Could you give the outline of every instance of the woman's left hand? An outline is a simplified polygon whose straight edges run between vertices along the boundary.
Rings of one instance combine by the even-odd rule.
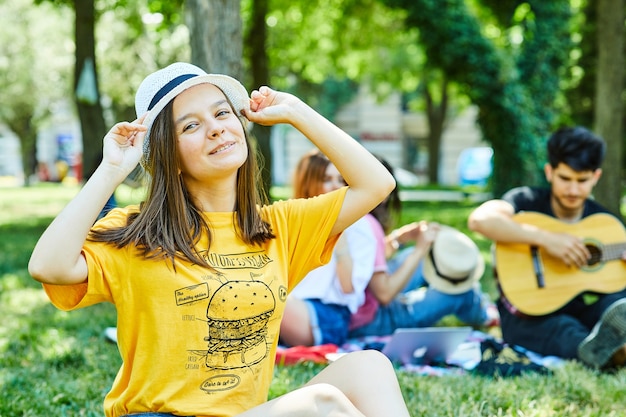
[[[251,122],[263,125],[272,125],[280,123],[290,123],[293,111],[298,105],[303,104],[301,100],[290,94],[274,90],[266,86],[262,86],[257,90],[252,91],[250,101],[250,111],[244,114]]]

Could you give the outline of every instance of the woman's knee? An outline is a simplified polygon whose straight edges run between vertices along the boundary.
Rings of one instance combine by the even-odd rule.
[[[353,352],[344,357],[348,363],[345,366],[350,368],[350,372],[354,372],[353,375],[362,374],[374,374],[379,375],[383,372],[393,372],[393,367],[389,359],[379,351],[375,350],[363,350],[361,351]]]
[[[343,415],[350,416],[354,415],[355,407],[345,394],[337,387],[328,383],[317,383],[306,387],[307,390],[314,405],[314,415]]]

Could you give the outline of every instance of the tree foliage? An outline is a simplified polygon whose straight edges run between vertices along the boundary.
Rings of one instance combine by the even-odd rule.
[[[378,87],[376,91],[382,97],[396,90],[412,91],[418,86],[419,78],[413,69],[413,62],[419,61],[420,57],[415,41],[415,33],[402,31],[403,12],[391,10],[376,0],[312,0],[306,1],[270,0],[266,22],[268,28],[266,45],[272,85],[284,90],[293,91],[328,117],[332,117],[339,106],[348,101],[356,92],[356,83],[360,82],[374,84]]]
[[[581,49],[572,53],[572,10],[569,0],[326,0],[295,1],[279,0],[242,0],[242,14],[247,46],[254,44],[245,54],[243,80],[251,89],[265,83],[298,94],[331,119],[341,105],[351,99],[359,84],[368,83],[381,98],[398,90],[420,99],[419,108],[441,112],[444,103],[453,109],[460,95],[466,94],[480,109],[479,122],[485,139],[496,150],[493,191],[497,194],[513,185],[542,182],[539,166],[543,161],[544,139],[559,121],[581,120],[575,113],[583,106],[588,115],[593,101],[587,93],[567,107],[560,90],[573,86],[579,91],[583,90],[582,74],[590,74],[594,64],[581,64],[592,56]],[[184,23],[183,0],[95,0],[95,15],[97,19],[95,53],[107,124],[134,117],[134,90],[146,74],[175,60],[191,60],[190,32]],[[578,19],[574,28],[584,36],[589,25]],[[69,0],[37,0],[43,3],[75,4]],[[253,19],[253,5],[266,11]],[[572,118],[556,112],[560,110],[572,111]],[[576,53],[583,70],[573,65]],[[61,86],[71,92],[73,87],[66,82]],[[29,56],[23,47],[20,58]],[[68,45],[66,40],[54,45]]]
[[[134,92],[141,79],[148,73],[178,57],[183,57],[188,60],[189,42],[188,32],[181,23],[181,1],[166,2],[158,0],[139,1],[135,0],[91,0],[87,1],[57,0],[34,0],[42,8],[55,4],[58,10],[74,10],[74,24],[68,25],[73,19],[64,19],[65,27],[74,29],[74,35],[66,37],[61,45],[73,45],[75,51],[73,84],[65,93],[66,97],[74,97],[82,74],[90,72],[93,81],[88,96],[76,97],[76,109],[80,118],[83,141],[83,159],[85,175],[89,176],[100,162],[101,142],[108,126],[120,120],[134,120]],[[71,66],[58,69],[58,74],[71,73]]]
[[[407,25],[419,29],[421,42],[432,65],[442,69],[447,76],[461,85],[464,91],[479,108],[479,123],[485,139],[494,149],[494,167],[492,189],[497,196],[512,186],[537,183],[541,180],[539,164],[543,159],[538,157],[544,141],[555,121],[555,100],[559,91],[559,79],[563,72],[571,47],[570,30],[571,7],[568,0],[484,2],[498,11],[491,14],[491,21],[480,20],[488,15],[486,6],[481,9],[484,15],[480,16],[468,1],[460,0],[386,0],[387,4],[407,10]],[[497,36],[504,32],[505,36]]]
[[[597,0],[587,0],[580,12],[575,16],[573,31],[575,39],[575,47],[572,52],[571,61],[569,72],[563,84],[565,107],[562,119],[564,123],[570,124],[574,123],[589,126],[593,125],[593,109],[595,89],[595,83],[597,75],[598,44],[597,39]]]
[[[0,123],[4,123],[17,134],[21,142],[23,165],[27,181],[36,168],[35,160],[37,131],[44,121],[59,106],[71,85],[70,78],[64,71],[72,61],[72,49],[66,40],[71,37],[71,28],[63,23],[70,17],[67,10],[57,10],[49,5],[35,8],[30,0],[14,0],[3,4],[0,16],[0,92]]]
[[[100,65],[99,71],[102,90],[109,111],[107,119],[109,125],[121,120],[131,120],[135,118],[134,98],[137,87],[146,75],[175,61],[190,61],[190,49],[189,32],[183,21],[181,2],[159,2],[152,0],[147,2],[126,0],[100,0],[96,33],[96,52]]]

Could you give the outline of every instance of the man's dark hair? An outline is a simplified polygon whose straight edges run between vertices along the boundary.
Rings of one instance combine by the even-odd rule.
[[[576,171],[594,171],[600,167],[604,158],[606,147],[604,140],[587,129],[580,126],[574,127],[566,127],[558,129],[549,139],[547,145],[549,163],[553,168],[557,167],[559,163],[564,163]]]

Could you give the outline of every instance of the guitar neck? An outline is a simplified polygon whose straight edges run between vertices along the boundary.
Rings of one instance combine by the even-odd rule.
[[[626,249],[626,242],[621,242],[619,243],[609,244],[603,245],[603,249],[601,253],[601,257],[600,261],[602,262],[614,260],[621,259],[622,255]],[[593,259],[593,254],[592,257]]]

